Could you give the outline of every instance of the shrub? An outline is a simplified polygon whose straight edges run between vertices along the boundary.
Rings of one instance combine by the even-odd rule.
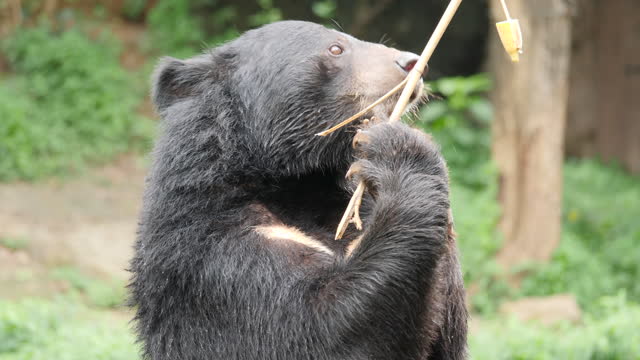
[[[479,190],[494,186],[496,174],[491,162],[490,145],[491,141],[489,127],[493,115],[491,105],[486,97],[486,91],[490,88],[491,84],[485,73],[467,77],[443,78],[430,84],[433,92],[437,95],[435,99],[428,102],[422,109],[419,115],[419,124],[428,132],[432,133],[441,145],[443,153],[449,166],[452,179],[463,185]]]
[[[526,360],[549,360],[556,359],[579,360],[640,360],[640,307],[626,302],[623,295],[614,297],[604,298],[598,302],[593,315],[586,315],[583,325],[576,326],[564,324],[549,328],[531,323],[525,323],[515,320],[496,319],[480,323],[477,330],[470,338],[470,348],[471,358],[477,360],[505,360],[509,359]]]
[[[43,25],[38,27],[21,29],[0,43],[15,76],[0,83],[0,180],[35,179],[46,175],[59,174],[70,169],[78,168],[87,163],[105,160],[118,153],[148,147],[151,133],[151,123],[136,114],[136,107],[141,101],[144,88],[138,85],[135,77],[120,67],[118,61],[120,50],[116,41],[104,35],[92,40],[76,28],[60,32],[54,32],[47,26]]]
[[[150,10],[147,21],[151,35],[151,41],[155,47],[165,54],[183,58],[191,56],[201,49],[205,38],[202,24],[200,22],[200,18],[191,15],[193,3],[185,0],[161,0]]]
[[[492,117],[491,106],[483,96],[490,84],[484,75],[478,75],[468,78],[445,78],[432,83],[433,90],[443,97],[427,104],[421,111],[419,123],[426,131],[431,132],[441,145],[443,153],[449,165],[452,181],[452,203],[466,283],[475,283],[477,291],[473,299],[475,310],[486,313],[496,309],[498,300],[505,296],[551,295],[557,293],[575,293],[582,307],[588,310],[601,297],[625,290],[632,301],[640,302],[640,252],[636,248],[640,241],[640,230],[637,217],[640,212],[640,180],[615,167],[604,165],[594,160],[567,161],[564,170],[564,203],[562,240],[550,263],[529,266],[529,276],[524,278],[521,290],[510,289],[499,278],[499,272],[492,260],[501,243],[495,229],[499,214],[495,170],[490,161],[490,134],[488,126]]]
[[[242,20],[239,16],[235,5],[223,5],[214,0],[160,0],[157,5],[153,7],[149,14],[148,19],[152,42],[155,48],[164,54],[184,58],[192,56],[206,48],[215,46],[238,37],[247,28],[239,28],[239,22],[246,27],[256,27],[283,19],[282,12],[274,4],[273,0],[256,0],[256,11]]]
[[[437,95],[420,110],[417,124],[433,136],[441,146],[443,154],[448,163],[451,180],[451,200],[458,245],[459,245],[465,282],[476,286],[476,295],[472,298],[474,310],[484,313],[495,311],[498,299],[506,295],[510,290],[498,277],[499,270],[493,259],[501,244],[496,228],[500,212],[497,197],[496,171],[491,161],[489,125],[492,117],[491,106],[485,95],[491,84],[484,73],[470,77],[443,78],[430,84],[433,92]]]
[[[615,167],[607,166],[593,160],[569,161],[565,167],[563,226],[563,235],[561,243],[550,263],[538,266],[533,274],[523,281],[523,295],[544,295],[562,292],[570,292],[576,294],[581,305],[588,308],[600,297],[614,293],[621,289],[625,289],[630,299],[636,302],[640,301],[640,252],[637,247],[640,242],[640,229],[638,218],[640,211],[640,180]]]

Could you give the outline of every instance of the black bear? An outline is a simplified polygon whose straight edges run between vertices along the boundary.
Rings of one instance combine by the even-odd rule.
[[[385,123],[397,99],[397,95],[368,114],[380,120],[360,130],[355,148],[351,141],[361,123],[346,127],[324,138],[313,135],[351,116],[402,81],[417,60],[416,55],[356,39],[340,32],[307,22],[287,21],[264,26],[199,56],[186,60],[164,58],[154,74],[153,100],[163,120],[163,131],[155,146],[132,264],[131,301],[136,309],[136,327],[146,360],[263,359],[464,359],[466,355],[467,312],[456,245],[450,233],[447,168],[436,145],[423,133],[400,123]],[[361,208],[364,231],[351,230],[338,242],[333,235],[356,182],[364,179],[368,189]],[[414,103],[421,97],[422,86],[414,91]],[[351,179],[344,178],[350,167]]]

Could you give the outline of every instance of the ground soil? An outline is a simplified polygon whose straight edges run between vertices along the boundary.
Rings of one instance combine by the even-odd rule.
[[[23,239],[27,243],[23,249],[15,250],[0,246],[0,286],[6,285],[3,289],[14,288],[14,292],[35,295],[33,290],[48,291],[60,285],[38,280],[48,268],[63,265],[75,266],[88,273],[96,276],[125,280],[128,276],[126,270],[132,251],[146,170],[145,161],[137,156],[125,156],[106,166],[91,170],[73,179],[59,179],[38,183],[22,183],[0,184],[0,238]],[[16,283],[11,288],[7,285],[12,282]]]

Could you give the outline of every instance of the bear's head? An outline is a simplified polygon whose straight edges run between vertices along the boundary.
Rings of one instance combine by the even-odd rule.
[[[237,39],[203,54],[187,60],[168,58],[162,60],[154,76],[153,99],[159,112],[176,132],[175,136],[191,137],[188,141],[197,142],[206,137],[216,138],[209,151],[227,154],[219,159],[268,175],[299,175],[315,171],[344,170],[351,160],[351,140],[357,124],[346,127],[326,137],[319,137],[314,135],[336,124],[364,108],[401,82],[416,63],[419,56],[377,44],[365,42],[343,33],[312,23],[297,21],[283,21],[249,31]],[[367,114],[383,120],[389,116],[398,97],[399,92]],[[421,82],[414,92],[413,101],[421,98],[422,88]]]

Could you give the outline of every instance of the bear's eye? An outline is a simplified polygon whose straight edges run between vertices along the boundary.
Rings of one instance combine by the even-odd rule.
[[[337,56],[341,55],[344,51],[342,47],[338,45],[332,45],[329,49],[329,51],[332,55]]]

